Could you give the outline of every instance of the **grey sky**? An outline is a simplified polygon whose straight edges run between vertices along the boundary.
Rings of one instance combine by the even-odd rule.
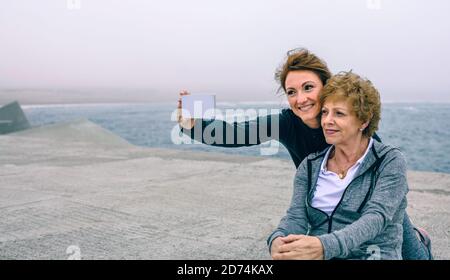
[[[373,81],[380,91],[384,101],[450,101],[450,21],[449,17],[450,1],[426,0],[348,0],[344,1],[306,0],[258,0],[245,1],[239,0],[195,0],[137,1],[81,0],[81,9],[68,9],[67,0],[0,0],[0,88],[84,88],[145,90],[156,99],[172,100],[179,89],[185,88],[195,92],[209,92],[218,94],[218,100],[276,100],[274,92],[277,87],[273,79],[274,70],[282,61],[287,50],[300,46],[306,47],[327,61],[333,72],[351,69]]]

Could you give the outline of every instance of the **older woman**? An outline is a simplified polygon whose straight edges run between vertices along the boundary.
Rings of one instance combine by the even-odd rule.
[[[320,97],[321,111],[321,124],[326,142],[333,145],[323,151],[308,156],[298,168],[294,182],[294,192],[291,205],[278,227],[268,240],[273,259],[402,259],[403,223],[406,205],[406,195],[408,191],[406,176],[406,162],[401,152],[397,149],[373,140],[372,135],[376,131],[380,117],[380,101],[378,92],[370,82],[353,73],[343,72],[331,78],[323,89]]]
[[[326,141],[318,117],[320,111],[319,98],[322,89],[332,75],[325,62],[320,58],[306,49],[300,48],[289,51],[284,62],[275,74],[276,81],[280,84],[280,90],[285,92],[290,108],[282,110],[281,114],[275,115],[261,116],[254,120],[242,122],[227,123],[219,120],[183,119],[180,113],[178,121],[184,133],[198,141],[209,145],[230,148],[257,145],[270,140],[277,140],[286,147],[297,169],[303,159],[308,155],[322,150],[329,146]],[[425,243],[420,241],[407,215],[404,220],[404,239],[403,258],[408,259],[428,259],[431,255]],[[214,130],[224,130],[216,135],[222,135],[220,141],[210,143],[203,138],[203,132],[207,128],[214,127]],[[177,109],[182,109],[181,96],[189,94],[185,91],[181,91]],[[245,140],[242,144],[236,141],[237,135],[245,135]],[[278,131],[274,132],[271,128],[273,123],[278,124]],[[235,139],[231,143],[226,140],[231,134]],[[202,133],[194,134],[194,126]],[[372,138],[380,140],[375,133]],[[421,235],[429,241],[426,234]],[[257,139],[252,143],[249,139]],[[252,136],[251,133],[258,133]],[[262,131],[267,133],[260,133]]]

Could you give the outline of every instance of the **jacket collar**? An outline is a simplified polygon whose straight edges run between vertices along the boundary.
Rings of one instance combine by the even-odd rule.
[[[366,172],[382,157],[388,152],[394,148],[390,146],[384,144],[375,140],[372,146],[364,159],[355,175],[355,178]],[[317,182],[318,176],[320,170],[321,164],[327,152],[331,147],[329,147],[324,150],[320,152],[311,155],[307,157],[308,167],[311,167],[311,176],[312,174],[311,183],[313,184],[310,189],[314,189]]]

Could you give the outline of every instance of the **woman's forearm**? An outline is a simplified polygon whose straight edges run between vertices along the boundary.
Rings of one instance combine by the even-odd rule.
[[[222,120],[196,120],[193,129],[188,129],[182,128],[182,132],[192,139],[207,145],[231,148],[257,145],[270,140],[279,140],[279,125],[278,121],[274,122],[274,116],[264,116],[252,121],[228,123]]]

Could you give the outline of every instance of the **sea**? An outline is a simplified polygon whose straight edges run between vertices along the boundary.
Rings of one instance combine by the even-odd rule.
[[[268,143],[258,146],[235,148],[220,148],[198,143],[185,143],[176,140],[178,126],[174,117],[175,107],[174,103],[111,104],[82,104],[26,105],[22,107],[32,126],[40,126],[83,119],[87,119],[120,136],[131,143],[139,146],[200,151],[242,155],[291,159],[287,151],[281,144],[273,153],[261,153],[264,147],[274,147],[273,143]],[[399,147],[406,157],[409,170],[426,171],[450,173],[450,104],[400,103],[383,103],[380,127],[377,133],[381,138],[383,142],[393,146]],[[268,113],[281,111],[286,105],[268,102],[253,103],[249,102],[229,103],[217,103],[217,109],[223,113],[228,112],[238,117],[243,112],[256,111],[258,115]]]

